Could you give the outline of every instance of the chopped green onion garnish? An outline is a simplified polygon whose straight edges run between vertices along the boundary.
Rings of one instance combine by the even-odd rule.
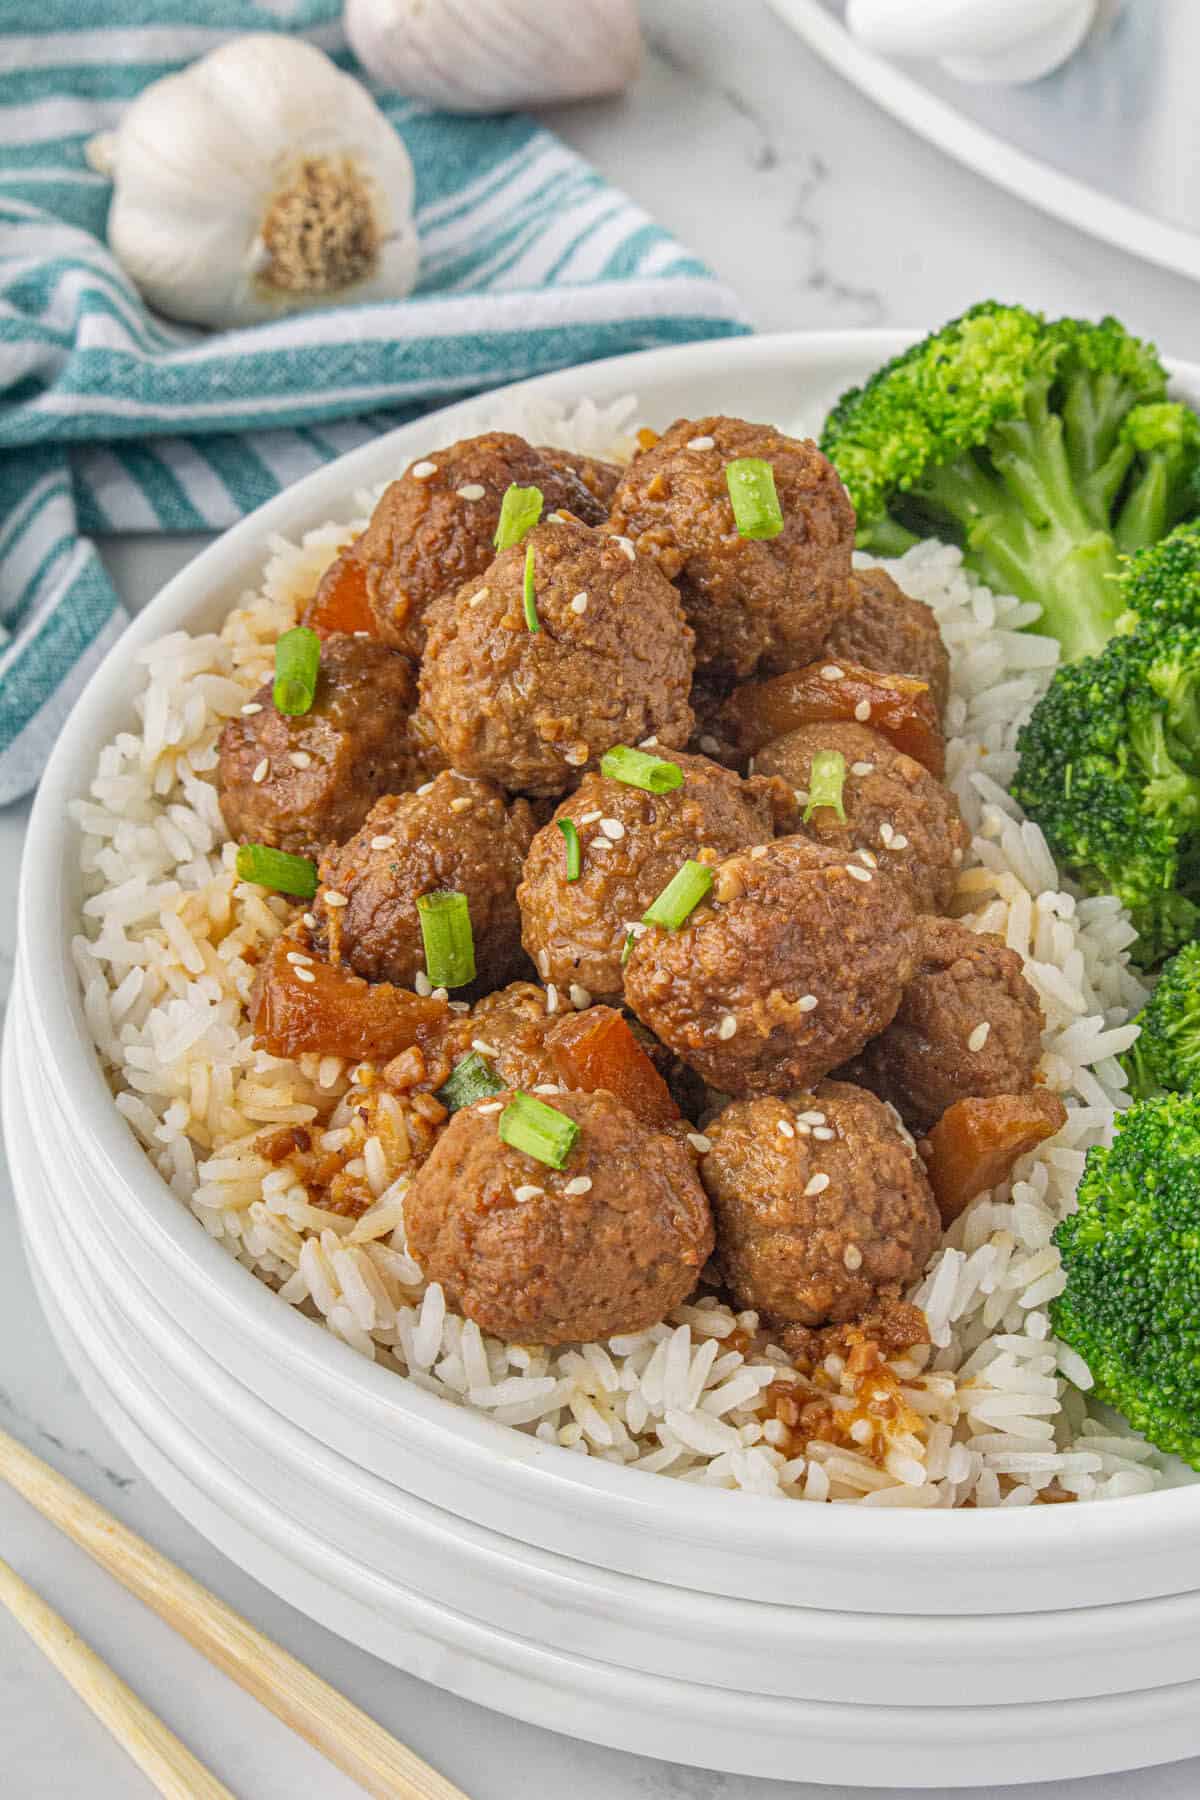
[[[540,519],[543,505],[543,493],[535,486],[524,488],[512,483],[504,494],[500,515],[493,541],[496,550],[503,550],[518,544]]]
[[[418,897],[417,906],[424,946],[426,973],[434,988],[442,987],[453,989],[466,985],[475,978],[476,970],[474,947],[468,900],[465,894],[451,890],[440,890]]]
[[[458,1063],[445,1083],[436,1093],[436,1098],[452,1113],[503,1091],[505,1085],[495,1074],[489,1065],[478,1052],[473,1051]]]
[[[821,807],[830,807],[835,811],[839,820],[845,822],[846,816],[843,803],[843,791],[846,769],[844,754],[838,751],[819,751],[812,757],[809,786],[809,799],[803,814],[803,822],[807,823],[814,810]]]
[[[773,468],[768,461],[758,458],[741,458],[726,464],[725,474],[739,535],[744,538],[758,540],[774,538],[783,530],[784,521],[776,490]]]
[[[567,882],[573,882],[579,879],[581,871],[581,848],[577,827],[571,819],[565,818],[558,821],[558,827],[565,841],[566,877]]]
[[[691,913],[712,887],[714,874],[709,866],[689,859],[681,867],[643,915],[643,922],[648,925],[660,925],[672,930],[679,929]]]
[[[530,543],[527,548],[524,567],[523,594],[524,615],[527,628],[533,633],[540,632],[541,626],[536,607],[534,583],[534,546]]]
[[[276,643],[273,700],[278,712],[291,716],[302,716],[310,710],[315,696],[320,662],[320,640],[316,632],[306,627],[299,626],[285,632]]]
[[[639,933],[630,927],[626,934],[621,955],[620,964],[622,968],[626,966],[631,956]]]
[[[617,746],[605,753],[601,760],[601,772],[604,776],[655,794],[663,794],[681,787],[684,781],[683,772],[678,765],[670,761],[627,746]]]
[[[317,865],[309,859],[256,843],[242,844],[237,851],[236,870],[241,879],[307,900],[315,896],[318,885]]]
[[[559,1170],[564,1166],[580,1134],[579,1125],[561,1112],[529,1094],[520,1091],[500,1114],[498,1130],[501,1141]]]

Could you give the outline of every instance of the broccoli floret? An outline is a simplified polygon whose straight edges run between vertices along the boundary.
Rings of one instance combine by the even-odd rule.
[[[1186,410],[1165,404],[1166,376],[1155,351],[1110,318],[1097,324],[1067,319],[1050,324],[1023,308],[985,302],[897,358],[839,401],[826,423],[821,446],[837,467],[857,508],[860,548],[895,556],[921,537],[937,536],[960,544],[968,567],[994,588],[1041,606],[1039,628],[1057,637],[1068,660],[1100,651],[1123,611],[1119,560],[1168,528],[1188,505],[1194,469],[1200,465],[1200,435]]]
[[[1153,624],[1181,623],[1196,626],[1200,625],[1200,523],[1186,523],[1180,525],[1160,542],[1142,550],[1129,561],[1123,580],[1123,597],[1135,620]]]
[[[1200,630],[1173,624],[1115,636],[1099,656],[1061,667],[1018,737],[1019,765],[1011,793],[1042,828],[1053,851],[1089,892],[1115,894],[1129,909],[1140,937],[1134,953],[1142,964],[1153,964],[1194,936],[1200,926]]]
[[[1096,1396],[1114,1406],[1156,1446],[1200,1468],[1200,1096],[1171,1095],[1139,1104],[1118,1120],[1114,1145],[1090,1150],[1078,1192],[1078,1210],[1055,1231],[1067,1286],[1050,1310],[1055,1332],[1084,1358],[1094,1379]]]
[[[1130,1079],[1130,1091],[1135,1099],[1153,1098],[1168,1092],[1187,1093],[1200,1092],[1200,942],[1188,943],[1164,965],[1149,1001],[1137,1019],[1141,1034],[1122,1060]]]

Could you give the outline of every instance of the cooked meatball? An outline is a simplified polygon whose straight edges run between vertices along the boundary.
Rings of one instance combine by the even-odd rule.
[[[524,945],[544,978],[564,987],[579,983],[596,998],[620,997],[622,990],[621,957],[630,923],[638,920],[687,859],[697,859],[704,849],[716,860],[745,845],[771,842],[774,834],[773,799],[791,800],[786,790],[758,777],[748,782],[704,758],[676,752],[669,757],[685,774],[683,786],[658,795],[596,773],[589,774],[534,839],[518,892]],[[558,821],[570,819],[576,825],[581,849],[581,876],[571,883],[566,880],[565,844]]]
[[[546,991],[532,982],[518,981],[484,996],[466,1013],[451,1013],[433,1030],[422,1035],[422,1066],[406,1065],[405,1074],[413,1077],[405,1084],[440,1088],[459,1063],[474,1052],[485,1059],[495,1076],[507,1086],[534,1092],[562,1087],[562,1071],[546,1038],[563,1015],[557,1002],[553,1005]]]
[[[218,787],[221,808],[230,837],[312,857],[352,835],[380,794],[405,792],[428,779],[433,751],[410,720],[416,701],[416,677],[411,661],[374,641],[335,633],[323,642],[315,701],[307,713],[294,717],[278,713],[272,701],[272,682],[261,687],[246,711],[227,722],[220,739]]]
[[[572,474],[583,484],[603,514],[607,515],[615,491],[623,472],[619,465],[586,455],[551,446],[538,446],[538,452],[556,471]],[[571,508],[586,523],[598,523],[597,519]]]
[[[382,640],[418,660],[424,647],[426,610],[436,597],[481,574],[494,557],[493,541],[505,492],[511,484],[539,487],[546,512],[563,507],[587,523],[600,523],[608,512],[560,452],[553,461],[516,435],[494,432],[460,441],[417,461],[384,491],[364,532],[335,561],[323,580],[317,597],[343,578],[348,563],[364,570],[367,598]]]
[[[441,1282],[450,1305],[502,1340],[550,1345],[598,1339],[648,1328],[690,1294],[713,1246],[712,1218],[690,1154],[674,1137],[641,1124],[615,1096],[603,1092],[562,1094],[552,1104],[581,1128],[564,1169],[556,1170],[501,1141],[497,1122],[511,1092],[457,1112],[408,1190],[404,1207],[408,1246],[429,1280]]]
[[[410,988],[426,964],[417,898],[444,888],[466,894],[469,906],[479,989],[501,986],[521,969],[520,916],[514,893],[535,826],[528,803],[518,800],[509,805],[495,785],[444,771],[418,792],[380,799],[352,840],[327,852],[319,867],[321,886],[315,906],[318,945],[366,979]]]
[[[1040,1053],[1043,1016],[1038,997],[1023,974],[1021,958],[992,933],[976,933],[957,921],[929,916],[919,920],[913,939],[915,969],[893,1021],[844,1072],[893,1104],[913,1132],[931,1129],[949,1105],[964,1098],[1021,1093],[1031,1088]]]
[[[685,745],[693,722],[687,698],[691,680],[693,640],[673,589],[651,561],[578,523],[542,522],[521,544],[502,552],[478,580],[443,598],[430,610],[428,644],[421,672],[421,706],[446,761],[463,772],[492,778],[510,790],[535,795],[560,794],[608,749],[619,743],[635,745],[654,735],[665,750]],[[528,548],[534,555],[534,592],[538,629],[530,629],[524,610],[524,575]]]
[[[776,1321],[813,1327],[861,1318],[877,1303],[881,1292],[916,1280],[940,1238],[940,1218],[922,1163],[884,1104],[863,1089],[837,1081],[823,1081],[812,1091],[732,1102],[705,1130],[712,1147],[701,1159],[701,1176],[715,1211],[718,1264],[738,1304],[767,1314]]]
[[[791,826],[844,855],[863,853],[909,887],[916,912],[941,912],[948,908],[970,836],[953,793],[915,760],[894,748],[881,734],[858,724],[837,722],[804,726],[767,745],[754,762],[760,774],[779,776],[796,795]],[[812,758],[822,751],[840,752],[846,761],[842,797],[844,822],[833,807],[818,807],[803,819],[810,787]]]
[[[892,1019],[914,965],[909,940],[913,915],[908,892],[892,878],[798,836],[735,854],[718,865],[710,895],[676,932],[653,926],[635,940],[625,971],[625,994],[637,1016],[713,1087],[727,1094],[785,1093],[813,1082],[853,1054]]]
[[[885,570],[878,567],[855,570],[850,577],[851,602],[825,640],[822,653],[883,672],[912,675],[928,683],[940,719],[944,714],[949,694],[950,673],[949,656],[932,608],[905,593]]]
[[[791,439],[771,427],[720,416],[676,421],[652,448],[635,457],[612,501],[610,528],[632,540],[640,551],[656,558],[666,577],[678,581],[687,615],[696,632],[698,665],[742,678],[759,668],[768,673],[811,662],[838,616],[850,603],[849,579],[855,526],[854,511],[835,469],[811,441]],[[746,456],[770,461],[784,521],[783,530],[772,539],[755,540],[739,537],[726,482],[726,463]]]

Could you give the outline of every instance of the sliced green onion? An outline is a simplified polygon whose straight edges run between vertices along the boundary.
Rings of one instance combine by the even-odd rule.
[[[306,627],[299,626],[285,632],[276,643],[273,700],[278,712],[291,716],[302,716],[310,710],[315,696],[320,662],[320,640],[316,632]]]
[[[503,1142],[556,1169],[563,1168],[580,1134],[579,1125],[561,1112],[529,1094],[519,1092],[500,1114],[498,1130]]]
[[[250,843],[239,846],[236,859],[236,872],[241,879],[307,900],[315,896],[318,885],[317,865],[312,860],[256,843]]]
[[[531,633],[540,632],[541,626],[536,607],[534,580],[534,546],[530,543],[527,548],[524,567],[523,594],[524,617],[527,627]]]
[[[556,822],[565,842],[566,880],[570,883],[579,879],[581,871],[581,848],[577,827],[571,819],[565,818]]]
[[[436,1098],[452,1113],[503,1091],[505,1085],[479,1053],[474,1051],[458,1063],[445,1083],[436,1093]]]
[[[500,515],[493,541],[496,550],[503,550],[518,544],[539,521],[543,505],[543,493],[535,486],[524,488],[512,483],[504,494]]]
[[[604,754],[601,760],[601,772],[604,776],[655,794],[663,794],[679,788],[684,783],[684,773],[678,765],[670,761],[627,746],[617,746]]]
[[[671,930],[678,930],[713,886],[713,873],[709,866],[689,859],[681,867],[643,915],[643,924],[663,926]]]
[[[760,540],[774,538],[783,530],[784,520],[777,494],[772,464],[761,458],[740,458],[727,464],[725,470],[727,485],[739,534],[742,538]]]
[[[475,979],[476,969],[474,947],[468,900],[465,894],[451,890],[440,890],[418,897],[417,906],[424,946],[426,973],[433,987],[458,988]]]
[[[843,803],[843,792],[846,770],[845,757],[840,751],[819,751],[813,756],[810,769],[809,798],[803,814],[803,822],[807,823],[816,808],[832,807],[840,821],[845,822],[846,815]]]
[[[623,969],[627,964],[631,956],[639,933],[631,927],[626,934],[620,960],[620,965]]]

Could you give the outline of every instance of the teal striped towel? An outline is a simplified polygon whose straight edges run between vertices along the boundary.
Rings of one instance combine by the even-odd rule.
[[[404,139],[415,164],[423,275],[409,301],[332,309],[235,332],[208,334],[167,323],[147,310],[103,242],[110,184],[87,168],[85,146],[146,85],[243,30],[297,31],[352,68],[333,0],[0,0],[0,803],[32,787],[74,695],[125,623],[89,533],[222,529],[331,457],[449,398],[611,353],[746,330],[737,302],[710,272],[553,136],[524,117],[454,118],[382,92],[375,97]]]

